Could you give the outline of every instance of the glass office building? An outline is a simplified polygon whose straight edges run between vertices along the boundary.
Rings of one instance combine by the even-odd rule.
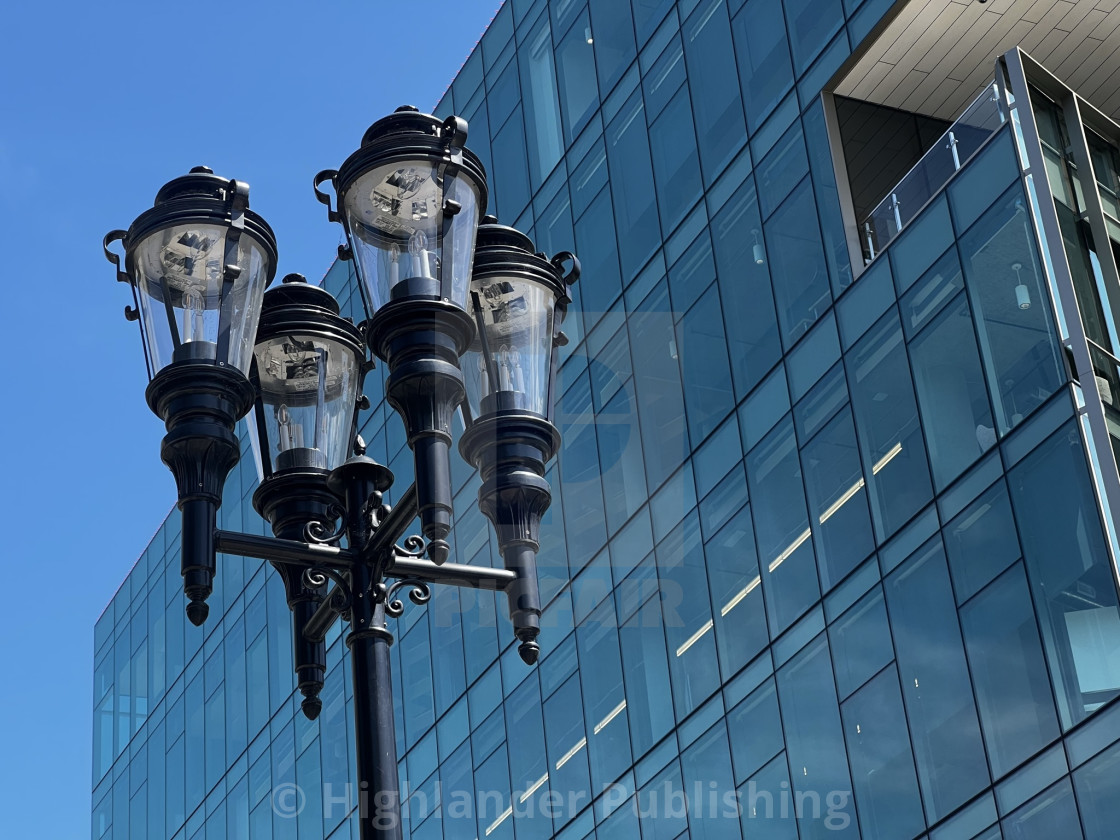
[[[542,251],[574,250],[584,262],[557,391],[564,447],[548,478],[557,491],[542,536],[543,660],[532,670],[519,661],[501,598],[444,589],[397,621],[393,672],[406,838],[643,838],[1112,839],[1120,822],[1120,606],[1117,585],[1120,423],[1120,87],[1114,2],[937,3],[867,0],[507,0],[436,110],[465,116],[493,186],[492,212],[531,234]],[[303,719],[291,670],[290,622],[279,577],[262,562],[222,556],[208,624],[190,627],[182,611],[177,515],[169,516],[96,627],[93,838],[355,838],[364,792],[354,790],[349,666],[338,627],[331,636],[322,717]],[[499,562],[469,468],[456,464],[454,561],[486,565]],[[400,421],[379,403],[381,368],[367,379],[369,452],[407,483],[412,464]],[[220,527],[265,532],[249,501],[258,477],[247,453],[227,484]],[[323,282],[357,321],[363,317],[349,264],[336,262]]]

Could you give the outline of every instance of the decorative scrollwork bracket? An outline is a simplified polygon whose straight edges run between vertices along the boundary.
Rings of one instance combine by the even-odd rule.
[[[394,582],[387,586],[383,583],[376,587],[374,596],[376,600],[385,604],[386,615],[393,618],[399,618],[404,612],[404,601],[397,596],[404,589],[410,587],[408,594],[409,600],[414,604],[420,606],[429,602],[431,598],[431,590],[428,582],[414,578],[406,578]]]

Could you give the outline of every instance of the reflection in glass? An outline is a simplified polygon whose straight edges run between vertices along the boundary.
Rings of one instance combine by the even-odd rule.
[[[906,711],[909,719],[922,794],[931,823],[957,808],[990,782],[949,576],[940,543],[934,542],[918,552],[887,579],[886,592]]]
[[[1033,609],[1022,565],[1016,564],[961,609],[961,620],[990,761],[996,778],[1005,774],[1060,734]]]
[[[849,352],[846,361],[853,410],[864,463],[864,476],[868,484],[876,530],[881,540],[891,535],[931,498],[932,490],[915,399],[898,316],[892,310]]]
[[[926,328],[910,344],[915,386],[922,417],[935,485],[941,490],[995,444],[996,437],[967,299],[961,294]]]
[[[1049,290],[1045,287],[1021,187],[1015,186],[1002,197],[959,241],[971,303],[980,338],[980,349],[992,394],[998,430],[1001,435],[1017,424],[1061,385],[1065,378],[1063,365],[1059,357],[1059,344],[1050,315]],[[1032,305],[1023,309],[1016,286],[1026,285]]]
[[[754,517],[755,531],[768,614],[774,636],[789,626],[821,595],[815,565],[810,523],[807,511],[791,416],[787,418],[747,456],[747,470]]]
[[[896,670],[889,667],[845,703],[842,710],[846,740],[851,761],[855,798],[864,837],[911,838],[925,828],[911,748]]]
[[[1014,468],[1010,475],[1011,498],[1022,535],[1027,567],[1041,626],[1046,653],[1064,727],[1071,727],[1120,693],[1120,603],[1087,466],[1086,455],[1077,427],[1072,420]]]

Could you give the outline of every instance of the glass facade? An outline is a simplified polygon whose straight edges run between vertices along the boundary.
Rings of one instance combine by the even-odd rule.
[[[1107,477],[1117,469],[1086,405],[1120,430],[1109,281],[1119,240],[1116,137],[1082,132],[1052,98],[1005,94],[1002,117],[866,264],[852,266],[821,88],[892,4],[879,0],[507,0],[436,110],[465,117],[494,189],[491,212],[531,233],[541,251],[575,250],[583,263],[556,392],[563,448],[548,477],[555,497],[541,532],[542,662],[531,670],[518,659],[504,601],[485,591],[441,591],[397,620],[393,666],[406,838],[639,838],[1112,838],[1120,813],[1120,605]],[[262,562],[221,556],[209,622],[195,629],[182,611],[177,513],[166,521],[95,628],[93,838],[358,838],[348,663],[338,627],[331,632],[321,718],[303,719],[291,669],[290,622],[279,577]],[[476,507],[477,476],[454,458],[454,562],[500,563],[488,524]],[[380,401],[382,366],[365,383],[373,404],[361,427],[369,452],[408,485],[413,464],[399,419]],[[248,446],[227,485],[219,528],[266,532],[249,501],[257,480]],[[348,316],[363,318],[351,267],[336,262],[324,280]],[[1075,326],[1094,353],[1092,366],[1068,360]],[[1071,133],[1084,137],[1092,168],[1069,154]]]

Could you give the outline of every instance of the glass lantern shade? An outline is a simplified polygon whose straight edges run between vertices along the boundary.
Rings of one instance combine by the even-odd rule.
[[[138,216],[127,231],[113,230],[104,239],[106,257],[117,267],[117,277],[131,285],[136,306],[125,310],[128,318],[139,322],[150,377],[177,361],[206,361],[248,375],[263,295],[276,270],[275,236],[263,218],[248,209],[248,185],[214,175],[207,167],[197,167],[164,185],[157,194],[153,207]],[[124,249],[124,271],[108,244],[120,240]]]
[[[443,121],[406,106],[373,124],[364,135],[360,148],[346,160],[338,172],[327,171],[316,177],[316,186],[330,176],[338,196],[339,214],[344,224],[371,316],[392,301],[415,297],[447,301],[463,310],[467,308],[476,231],[487,200],[484,169],[478,158],[465,147],[467,123],[455,116]],[[322,201],[330,202],[325,195],[316,191]]]
[[[324,289],[307,284],[301,275],[286,275],[282,284],[266,292],[255,348],[256,422],[251,425],[251,440],[262,480],[278,472],[295,469],[328,471],[340,465],[351,455],[365,355],[361,332],[348,320],[340,316],[337,301]]]
[[[181,358],[205,359],[225,363],[248,375],[262,297],[273,264],[265,248],[250,235],[242,234],[236,246],[236,263],[241,272],[228,284],[223,272],[228,228],[221,224],[178,224],[152,232],[132,247],[126,265],[137,289],[141,323],[154,372]],[[226,338],[224,345],[220,340],[224,331]]]
[[[314,336],[282,335],[258,342],[255,351],[260,388],[261,412],[268,449],[259,455],[265,475],[294,467],[329,470],[339,466],[349,455],[353,440],[356,401],[358,396],[360,363],[353,349],[339,342]]]
[[[558,255],[551,261],[533,251],[533,244],[525,234],[497,224],[489,216],[479,229],[470,303],[477,327],[477,339],[461,360],[471,418],[476,418],[502,410],[518,410],[552,420],[552,385],[555,349],[562,340],[560,329],[570,299],[566,287],[578,278],[578,262],[567,252]],[[565,277],[561,264],[570,258],[575,266]]]
[[[375,312],[391,300],[405,296],[420,295],[447,299],[461,308],[466,307],[475,234],[479,218],[479,195],[476,186],[459,177],[439,178],[438,169],[426,161],[410,161],[403,165],[394,163],[374,168],[359,178],[346,193],[344,207],[352,234],[353,252]],[[443,208],[449,199],[460,208],[454,215],[447,214]]]
[[[495,410],[498,406],[528,411],[547,417],[557,292],[547,286],[515,276],[499,276],[480,279],[472,290],[472,303],[475,309],[479,339],[464,356],[462,364],[468,400],[473,418]]]

